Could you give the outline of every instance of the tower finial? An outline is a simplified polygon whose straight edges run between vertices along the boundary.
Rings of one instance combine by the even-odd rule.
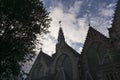
[[[61,22],[63,21],[59,21],[59,24],[61,28]]]
[[[90,23],[87,25],[90,27],[92,27]]]
[[[42,48],[40,48],[40,51],[42,51]]]
[[[39,48],[40,52],[42,52],[42,48]]]
[[[88,23],[89,27],[91,27],[90,22],[89,25]]]

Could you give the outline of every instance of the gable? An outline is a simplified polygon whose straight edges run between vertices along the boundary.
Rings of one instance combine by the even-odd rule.
[[[30,71],[28,76],[28,80],[37,80],[47,75],[48,66],[52,63],[51,60],[52,60],[51,57],[50,57],[46,54],[41,51],[40,52],[37,57]]]
[[[105,43],[109,44],[109,38],[108,38],[93,28],[91,27],[89,27],[89,28],[86,39],[84,43],[84,44],[83,48],[82,53],[86,53],[86,50],[91,43],[96,42],[96,41],[101,42],[107,44]]]

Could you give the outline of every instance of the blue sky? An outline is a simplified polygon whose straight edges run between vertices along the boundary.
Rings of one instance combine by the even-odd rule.
[[[108,32],[107,28],[111,27],[112,19],[114,13],[115,7],[117,0],[42,0],[46,8],[50,13],[50,17],[52,18],[51,27],[49,28],[50,32],[50,33],[44,36],[45,39],[41,40],[38,35],[38,39],[40,39],[43,44],[42,46],[40,45],[38,45],[38,48],[42,47],[44,52],[50,55],[54,53],[55,53],[55,46],[57,42],[58,31],[60,26],[59,25],[58,23],[61,19],[62,23],[61,24],[63,29],[65,38],[67,43],[78,52],[80,53],[82,50],[89,26],[87,25],[90,23],[92,27],[93,27],[100,32],[108,37]],[[24,65],[23,70],[26,70],[27,73],[29,71],[30,67],[33,63],[34,62],[30,62],[29,66],[28,64]]]
[[[50,32],[50,33],[46,35],[44,40],[40,41],[44,44],[41,46],[40,45],[38,46],[43,48],[43,51],[50,55],[54,53],[55,53],[55,45],[57,42],[57,38],[58,34],[59,26],[58,22],[61,20],[62,22],[62,26],[66,40],[67,43],[78,52],[80,53],[82,49],[86,36],[88,29],[89,25],[88,27],[89,22],[93,28],[94,27],[97,30],[104,34],[104,35],[108,36],[108,33],[107,28],[111,27],[111,23],[115,7],[117,0],[42,0],[46,8],[50,13],[50,17],[53,19],[51,23],[51,27],[49,28]]]

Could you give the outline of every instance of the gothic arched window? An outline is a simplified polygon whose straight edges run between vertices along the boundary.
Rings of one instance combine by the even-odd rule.
[[[99,44],[94,42],[94,43],[91,44],[87,50],[87,56],[89,67],[93,68],[97,65],[99,64],[99,60],[98,51]]]
[[[104,45],[106,44],[100,43],[99,44],[98,51],[99,63],[100,64],[104,63],[103,62],[103,59],[106,53],[107,54],[108,54],[108,50],[106,46]]]
[[[102,64],[104,64],[111,63],[110,56],[107,54],[105,54],[103,58]]]
[[[101,42],[97,41],[95,42],[93,42],[89,47],[87,51],[89,52],[87,52],[88,54],[87,53],[88,58],[88,62],[92,63],[90,64],[93,65],[98,65],[103,63],[103,59],[105,54],[109,52],[107,52],[107,47],[105,46],[106,45]]]
[[[72,80],[72,64],[70,59],[69,56],[68,56],[64,54],[62,55],[61,55],[58,59],[56,63],[56,66],[58,70],[58,72],[61,71],[62,73],[63,74],[64,74],[66,80]]]

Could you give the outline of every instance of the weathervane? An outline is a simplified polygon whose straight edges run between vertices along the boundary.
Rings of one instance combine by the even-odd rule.
[[[89,24],[88,24],[90,28],[91,26],[90,22]]]
[[[89,11],[87,17],[88,18],[87,22],[88,22],[89,27],[91,27],[90,16]]]
[[[59,24],[61,28],[61,22],[63,21],[59,21]]]
[[[39,50],[42,51],[42,47],[40,47]]]

